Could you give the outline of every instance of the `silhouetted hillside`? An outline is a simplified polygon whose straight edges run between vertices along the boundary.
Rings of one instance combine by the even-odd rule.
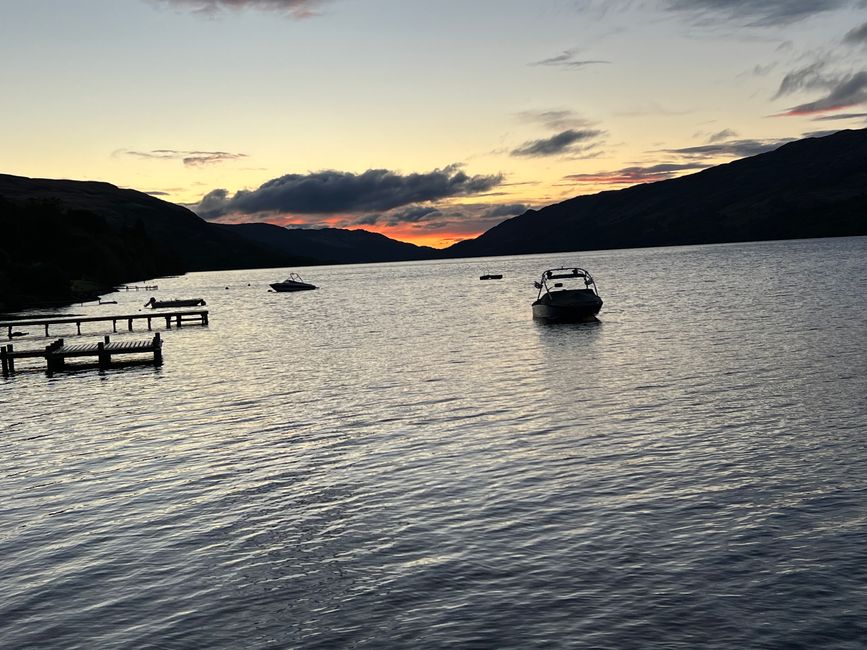
[[[153,241],[138,222],[131,225],[110,226],[105,219],[89,211],[77,209],[66,210],[57,201],[32,201],[13,203],[0,196],[0,309],[14,309],[25,305],[50,302],[67,302],[78,299],[92,298],[95,293],[124,281],[182,272],[183,268],[179,260]]]
[[[445,256],[458,257],[517,254],[796,238],[867,235],[867,129],[791,142],[771,152],[721,165],[685,177],[572,199],[536,211],[532,210],[501,223],[475,239],[457,243],[445,251]]]
[[[285,254],[297,256],[306,255],[327,263],[351,263],[384,262],[430,259],[440,256],[438,250],[428,247],[422,247],[394,240],[380,234],[362,230],[350,230],[330,228],[320,229],[289,229],[265,223],[226,225],[221,227],[234,234],[239,234],[251,241],[266,246],[271,246]]]
[[[280,266],[299,263],[274,250],[256,245],[203,220],[188,209],[135,190],[122,189],[108,183],[64,180],[34,179],[0,174],[0,196],[9,202],[19,204],[30,201],[52,201],[66,211],[84,210],[103,218],[111,228],[127,228],[140,225],[157,246],[179,259],[185,271],[191,271]]]
[[[187,209],[133,190],[123,190],[107,183],[36,179],[0,174],[0,309],[13,309],[45,302],[67,302],[82,297],[82,289],[89,293],[103,291],[115,284],[189,271],[297,265],[310,262],[249,241],[202,220]]]

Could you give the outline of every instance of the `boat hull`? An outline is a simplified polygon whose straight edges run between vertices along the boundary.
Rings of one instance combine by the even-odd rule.
[[[532,304],[533,317],[540,320],[563,322],[578,322],[594,320],[601,309],[603,302],[601,298],[589,291],[580,290],[578,291],[564,291],[547,294]]]
[[[154,309],[167,308],[176,308],[200,306],[206,305],[206,302],[202,299],[191,299],[187,300],[180,300],[158,301],[153,300],[144,306],[149,306]]]
[[[281,283],[276,283],[269,286],[276,292],[293,292],[317,289],[314,285],[303,283],[295,283],[291,284]]]

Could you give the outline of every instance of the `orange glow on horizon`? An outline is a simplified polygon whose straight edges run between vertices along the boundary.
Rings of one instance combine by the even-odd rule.
[[[410,224],[392,226],[376,224],[366,225],[345,225],[345,218],[337,216],[324,216],[313,223],[301,220],[291,215],[276,215],[264,221],[276,226],[292,228],[303,228],[307,229],[324,227],[339,228],[349,230],[361,230],[381,234],[394,240],[416,245],[442,249],[462,240],[475,238],[484,231],[478,230],[455,231],[447,229],[437,230],[428,230],[416,227]],[[220,223],[233,224],[252,223],[246,215],[232,214],[219,219]]]
[[[446,230],[440,231],[425,231],[416,229],[396,227],[362,226],[347,228],[351,230],[364,230],[381,234],[395,240],[420,246],[426,246],[439,249],[443,249],[459,241],[474,238],[483,233],[450,232]]]

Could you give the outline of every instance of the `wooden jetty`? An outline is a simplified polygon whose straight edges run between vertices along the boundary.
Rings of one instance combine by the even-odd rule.
[[[179,328],[186,324],[197,323],[203,326],[208,326],[208,310],[188,310],[168,312],[143,314],[103,316],[80,316],[49,319],[21,320],[0,322],[0,329],[6,328],[9,340],[13,338],[13,328],[31,326],[44,327],[45,337],[49,336],[49,325],[75,324],[79,335],[81,334],[81,323],[112,322],[113,331],[117,332],[118,322],[127,322],[128,331],[133,331],[133,322],[137,320],[147,320],[147,330],[152,330],[152,320],[165,319],[165,329],[171,329],[173,323]]]
[[[94,344],[79,344],[67,345],[62,337],[40,350],[15,351],[12,344],[0,346],[0,364],[4,377],[15,372],[15,359],[32,358],[44,358],[47,363],[47,371],[49,375],[66,367],[66,360],[72,358],[95,357],[100,368],[109,368],[113,357],[132,354],[153,354],[153,364],[158,365],[162,363],[162,340],[158,332],[152,339],[143,341],[111,342],[109,335],[104,337],[104,341]]]

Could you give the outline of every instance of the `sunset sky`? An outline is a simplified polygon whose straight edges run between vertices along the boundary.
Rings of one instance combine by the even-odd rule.
[[[106,181],[186,205],[209,220],[364,228],[420,244],[442,246],[480,233],[508,217],[570,197],[684,174],[766,150],[792,139],[867,125],[867,0],[439,0],[1,0],[0,5],[0,174]]]

